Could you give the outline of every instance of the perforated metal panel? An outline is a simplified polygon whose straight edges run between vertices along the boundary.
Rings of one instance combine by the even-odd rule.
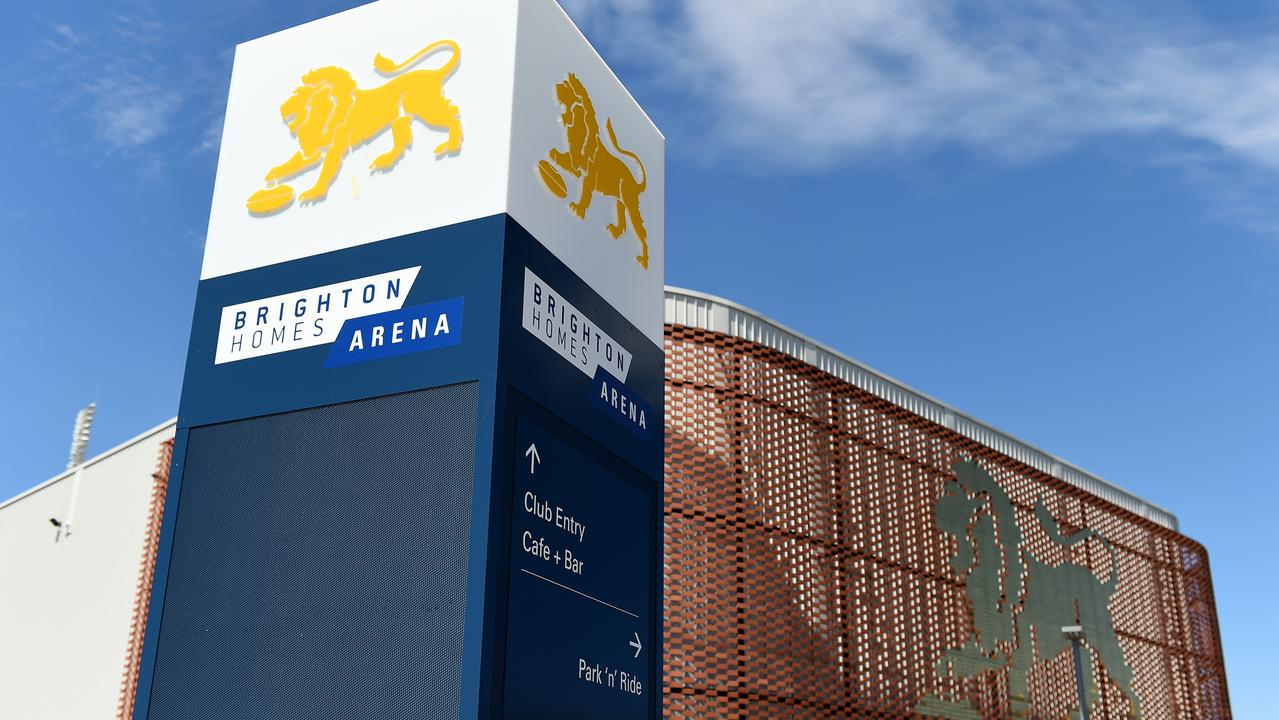
[[[476,383],[469,383],[193,429],[188,440],[149,711],[152,720],[235,719],[397,718],[450,719],[458,718],[464,610],[478,403]]]
[[[1118,719],[1134,716],[1122,670],[1105,670],[1099,648],[1113,641],[1123,652],[1110,658],[1132,669],[1131,695],[1140,699],[1140,717],[1150,720],[1222,719],[1231,717],[1206,551],[1191,539],[795,357],[793,353],[742,337],[677,325],[667,327],[665,710],[668,718],[1062,718],[1077,707],[1070,652],[1041,638],[1032,642],[1047,653],[1029,662],[1013,658],[1030,641],[1028,618],[1039,618],[1038,634],[1064,597],[1066,613],[1089,610],[1046,587],[1099,596],[1114,622],[1094,629],[1087,652],[1096,671],[1087,677],[1093,718]],[[971,458],[989,473],[1000,492],[956,484],[956,462]],[[1043,527],[1033,509],[1041,498],[1060,534],[1077,543],[1062,542]],[[941,511],[948,487],[974,509],[971,515]],[[965,558],[965,544],[984,537],[988,544]],[[1021,539],[1008,543],[1014,523]]]

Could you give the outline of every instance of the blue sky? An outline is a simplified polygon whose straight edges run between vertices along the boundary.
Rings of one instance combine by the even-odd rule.
[[[1279,698],[1270,686],[1279,626],[1270,616],[1279,576],[1270,533],[1279,501],[1274,457],[1279,394],[1279,34],[1279,4],[1029,0],[1023,3],[884,0],[679,0],[566,0],[567,7],[668,137],[668,282],[716,293],[746,304],[1007,431],[1172,509],[1211,554],[1234,709],[1240,718],[1279,717]],[[65,462],[75,411],[95,398],[100,407],[92,450],[102,450],[175,415],[233,45],[350,6],[342,2],[53,2],[0,9],[0,132],[8,140],[0,174],[0,235],[8,260],[0,265],[0,496],[9,496],[56,473]]]

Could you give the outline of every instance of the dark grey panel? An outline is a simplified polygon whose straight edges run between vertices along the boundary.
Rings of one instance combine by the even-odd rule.
[[[464,611],[478,399],[478,384],[469,383],[193,429],[189,437],[148,717],[154,720],[336,718],[413,718],[451,720],[458,717]]]

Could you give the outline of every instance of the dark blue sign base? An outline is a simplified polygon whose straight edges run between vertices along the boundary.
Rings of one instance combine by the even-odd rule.
[[[657,719],[661,706],[660,659],[663,351],[512,220],[502,215],[204,281],[199,289],[133,720],[353,717]],[[367,290],[370,312],[327,315]],[[531,276],[549,304],[535,307],[525,302]],[[225,310],[237,332],[234,358],[226,355]],[[390,273],[399,278],[380,285],[363,281]]]

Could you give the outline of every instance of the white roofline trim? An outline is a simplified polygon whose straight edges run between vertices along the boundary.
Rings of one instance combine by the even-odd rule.
[[[1180,523],[1173,513],[1063,459],[1038,448],[954,408],[889,376],[874,370],[834,349],[742,305],[714,295],[672,286],[665,286],[664,322],[726,334],[773,348],[892,403],[1144,518],[1178,532]]]
[[[59,474],[0,503],[0,509],[4,508],[41,491],[65,479],[72,477],[78,472],[106,459],[136,444],[167,431],[171,437],[174,433],[177,422],[176,417],[154,427],[99,454],[74,467],[68,469]]]

